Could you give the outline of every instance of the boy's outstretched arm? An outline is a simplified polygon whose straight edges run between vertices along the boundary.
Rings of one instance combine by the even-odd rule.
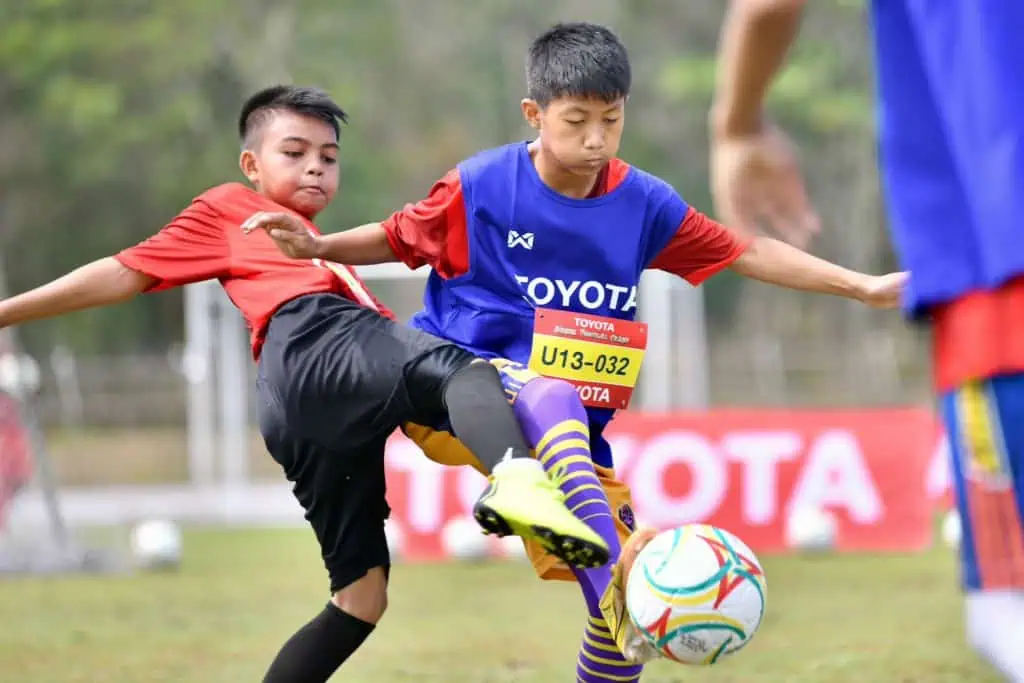
[[[876,308],[894,308],[899,306],[902,291],[907,279],[907,273],[895,273],[879,276],[874,276],[850,270],[802,251],[783,242],[767,237],[758,237],[749,241],[745,249],[732,263],[730,267],[733,271],[750,278],[787,288],[841,296],[859,300]]]
[[[816,257],[780,241],[766,237],[751,238],[739,235],[692,208],[687,208],[685,217],[677,232],[652,262],[649,267],[677,274],[696,286],[727,267],[747,277],[788,288],[848,297],[878,308],[892,308],[898,306],[907,277],[906,273],[873,276],[853,271]]]
[[[381,223],[371,223],[362,225],[343,232],[321,235],[311,232],[303,220],[294,214],[283,212],[261,212],[250,217],[242,226],[243,231],[247,234],[259,229],[265,230],[282,252],[291,258],[302,259],[322,259],[352,265],[369,265],[398,261],[397,257],[388,240],[386,232]]]
[[[367,265],[394,262],[399,260],[389,241],[386,231],[381,223],[375,222],[356,227],[344,232],[320,236],[320,258],[357,265]],[[347,256],[348,260],[340,257]]]
[[[237,223],[230,224],[209,202],[196,200],[155,235],[110,257],[100,259],[79,268],[49,283],[19,295],[0,301],[0,328],[43,318],[52,317],[79,310],[122,302],[144,292],[155,291],[221,277],[229,272],[230,254],[225,238],[226,225],[236,229]]]
[[[287,212],[257,213],[243,223],[242,228],[245,233],[264,229],[284,254],[292,258],[321,259],[357,266],[400,261],[412,269],[427,265],[443,277],[454,277],[464,274],[468,268],[468,242],[465,209],[458,170],[452,170],[434,184],[427,197],[414,204],[408,204],[382,222],[366,224],[343,232],[321,235],[312,230],[312,225],[295,215]]]
[[[0,301],[0,328],[44,318],[52,317],[79,310],[123,302],[148,289],[156,281],[152,277],[128,268],[112,257],[107,257],[95,261],[79,268],[51,282],[21,294]]]

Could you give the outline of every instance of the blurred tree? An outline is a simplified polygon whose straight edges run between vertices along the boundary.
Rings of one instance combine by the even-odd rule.
[[[107,255],[151,234],[208,185],[236,178],[235,115],[252,82],[268,77],[287,81],[286,61],[294,3],[248,3],[248,13],[236,16],[226,4],[190,0],[163,5],[115,0],[22,2],[0,26],[0,63],[7,65],[0,73],[0,148],[0,197],[8,210],[0,245],[9,255],[12,290],[23,290],[91,259]],[[111,310],[95,311],[27,327],[28,339],[58,338],[83,351],[113,351],[141,346],[162,346],[181,336],[180,294],[168,293]],[[244,51],[255,35],[261,50]]]

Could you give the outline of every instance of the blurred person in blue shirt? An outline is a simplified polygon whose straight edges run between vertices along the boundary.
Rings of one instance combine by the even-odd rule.
[[[968,642],[1011,681],[1024,681],[1024,535],[1021,526],[1024,484],[1024,66],[1024,3],[1019,0],[873,0],[870,11],[877,76],[878,145],[891,234],[902,268],[911,272],[903,303],[909,319],[931,322],[934,337],[933,360],[935,383],[953,455],[954,487],[964,531],[960,550]],[[763,224],[798,245],[805,245],[820,225],[806,194],[791,141],[765,117],[763,102],[796,37],[805,0],[734,0],[729,7],[720,40],[717,91],[710,118],[712,190],[721,221],[753,231]]]

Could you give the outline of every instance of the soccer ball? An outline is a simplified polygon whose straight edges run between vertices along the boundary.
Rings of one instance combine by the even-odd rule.
[[[491,542],[475,519],[469,516],[461,516],[449,520],[445,525],[441,534],[441,541],[444,552],[448,558],[464,561],[481,561],[487,558],[491,552]]]
[[[834,549],[838,533],[838,522],[834,514],[820,507],[808,506],[795,509],[786,516],[784,531],[784,542],[790,549],[807,552],[826,552]]]
[[[390,519],[386,523],[384,528],[387,546],[392,563],[401,559],[405,549],[405,534],[400,524],[396,520]]]
[[[0,390],[17,397],[24,397],[34,394],[40,388],[41,376],[39,365],[32,356],[26,354],[4,353],[0,355]]]
[[[628,574],[626,589],[626,607],[632,624],[647,643],[663,657],[680,663],[710,665],[739,650],[751,640],[761,623],[765,611],[766,579],[758,559],[745,544],[729,532],[709,525],[693,524],[662,532],[640,551]]]
[[[941,527],[941,538],[946,546],[954,550],[958,549],[962,541],[962,525],[960,515],[956,508],[949,510],[943,517]]]
[[[526,548],[521,537],[513,535],[509,535],[501,538],[499,542],[505,558],[516,561],[525,561],[529,559]]]
[[[181,561],[183,542],[180,529],[175,523],[167,520],[148,520],[138,524],[132,529],[130,541],[131,550],[136,566],[149,570],[165,570],[177,568]]]

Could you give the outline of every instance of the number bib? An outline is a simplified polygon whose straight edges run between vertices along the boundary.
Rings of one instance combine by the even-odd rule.
[[[591,407],[622,409],[627,407],[637,382],[647,343],[647,325],[643,323],[579,313],[539,308],[536,312],[529,368],[540,375],[565,380],[575,385],[584,405]]]

